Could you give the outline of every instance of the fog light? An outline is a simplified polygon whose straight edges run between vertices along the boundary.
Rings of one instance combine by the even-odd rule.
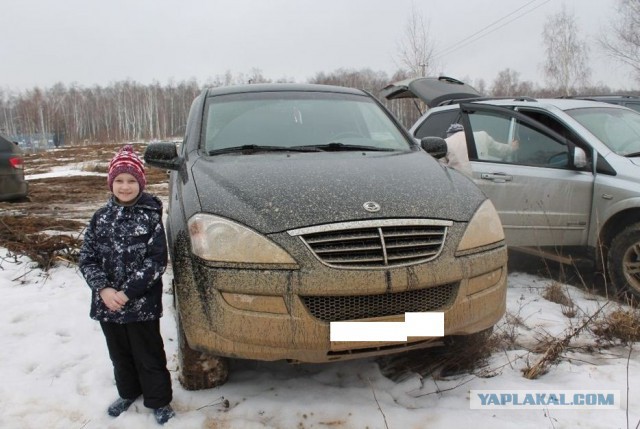
[[[222,295],[227,304],[237,309],[262,313],[289,314],[283,298],[279,296],[268,296],[230,293],[226,292],[222,292]]]
[[[472,295],[481,291],[489,288],[495,285],[501,280],[503,268],[498,269],[469,279],[467,289],[467,296]]]

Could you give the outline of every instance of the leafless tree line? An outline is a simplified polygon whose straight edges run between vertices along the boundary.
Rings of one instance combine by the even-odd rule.
[[[0,90],[0,130],[11,136],[28,135],[55,134],[67,144],[77,144],[85,141],[97,142],[147,141],[157,139],[180,138],[184,133],[185,122],[193,99],[206,87],[223,85],[227,82],[214,81],[201,85],[194,80],[164,85],[157,83],[146,85],[132,81],[117,82],[109,86],[82,87],[77,85],[67,86],[61,83],[45,89],[36,88],[16,94]],[[375,95],[406,126],[410,126],[424,111],[424,107],[412,100],[397,100],[390,102],[379,98],[379,91],[389,83],[411,77],[410,72],[400,71],[391,76],[384,72],[367,69],[356,70],[340,69],[329,73],[319,72],[308,82],[361,88]],[[501,71],[490,86],[483,81],[470,82],[481,92],[488,95],[505,96],[525,95],[534,97],[567,95],[551,88],[542,88],[529,81],[521,81],[516,70],[506,69]],[[608,87],[575,88],[575,93],[604,94],[614,92]],[[267,79],[260,78],[251,83],[271,82]]]
[[[53,133],[69,143],[76,143],[84,141],[132,141],[146,139],[163,138],[180,135],[184,130],[184,122],[191,104],[201,88],[195,81],[189,81],[166,85],[155,84],[145,85],[130,81],[122,81],[106,87],[96,86],[89,88],[73,85],[68,87],[60,83],[46,89],[35,88],[18,94],[0,92],[0,127],[5,133],[13,136],[21,134],[31,135]]]

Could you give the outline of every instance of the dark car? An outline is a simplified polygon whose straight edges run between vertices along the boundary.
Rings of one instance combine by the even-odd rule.
[[[24,176],[24,166],[22,152],[16,143],[10,140],[10,138],[0,133],[0,201],[18,200],[26,198],[28,194],[28,184]]]
[[[620,105],[627,107],[640,112],[640,96],[632,95],[586,95],[582,96],[567,97],[570,98],[588,100],[597,101]]]
[[[374,97],[360,90],[332,86],[275,84],[216,88],[201,92],[191,107],[183,144],[157,143],[149,145],[145,153],[146,163],[170,170],[167,233],[173,267],[181,382],[188,389],[208,388],[224,382],[227,376],[226,357],[303,362],[324,362],[385,354],[442,344],[443,336],[414,331],[399,340],[365,339],[356,335],[352,340],[334,340],[334,322],[365,322],[364,327],[375,334],[382,321],[404,326],[407,313],[443,313],[443,335],[459,339],[485,335],[505,312],[507,253],[501,224],[492,204],[473,182],[457,172],[447,171],[423,149]]]

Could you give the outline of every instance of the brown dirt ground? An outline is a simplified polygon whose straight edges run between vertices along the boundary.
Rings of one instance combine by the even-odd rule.
[[[93,176],[46,177],[29,179],[29,201],[9,202],[0,202],[0,246],[8,249],[10,254],[26,254],[42,268],[49,268],[58,260],[75,261],[81,242],[81,234],[94,211],[108,200],[109,194],[106,182],[107,164],[122,144],[90,144],[83,146],[75,146],[34,153],[25,153],[25,176],[48,173],[57,169],[72,169],[104,174]],[[146,166],[147,190],[163,199],[167,196],[167,174],[165,170]],[[137,153],[142,155],[146,146],[142,144],[133,144]]]

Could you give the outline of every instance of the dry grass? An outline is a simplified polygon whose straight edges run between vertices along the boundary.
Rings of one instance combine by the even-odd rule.
[[[563,286],[560,282],[554,281],[543,290],[542,297],[551,302],[559,304],[566,307],[570,307],[574,305],[571,299],[565,291],[566,286]]]
[[[595,335],[607,341],[619,340],[625,343],[637,342],[640,341],[640,312],[636,309],[628,309],[618,308],[610,313],[606,314],[601,318],[595,321],[592,330]]]
[[[83,223],[70,220],[63,220],[47,217],[28,217],[0,216],[0,245],[15,254],[25,255],[35,262],[38,268],[46,270],[55,265],[56,261],[76,262],[82,241],[78,238],[79,232],[85,227]],[[56,233],[47,233],[43,231],[51,231]]]
[[[542,342],[536,346],[536,351],[542,351],[542,355],[536,362],[531,365],[527,365],[522,371],[524,377],[528,379],[535,379],[547,373],[550,366],[555,364],[559,359],[571,340],[571,336],[567,336],[559,340],[548,339],[546,342]]]
[[[586,330],[590,330],[594,323],[603,312],[609,303],[609,301],[601,306],[590,315],[578,326],[570,326],[566,329],[564,334],[560,336],[545,335],[544,337],[534,349],[533,352],[542,354],[536,362],[522,370],[524,378],[535,379],[548,372],[549,367],[556,364],[561,358],[563,353],[569,346],[572,340]]]
[[[573,301],[570,297],[566,289],[566,286],[556,281],[553,281],[543,290],[542,297],[547,300],[561,305],[561,310],[563,315],[569,318],[574,318],[577,314],[577,310]]]

